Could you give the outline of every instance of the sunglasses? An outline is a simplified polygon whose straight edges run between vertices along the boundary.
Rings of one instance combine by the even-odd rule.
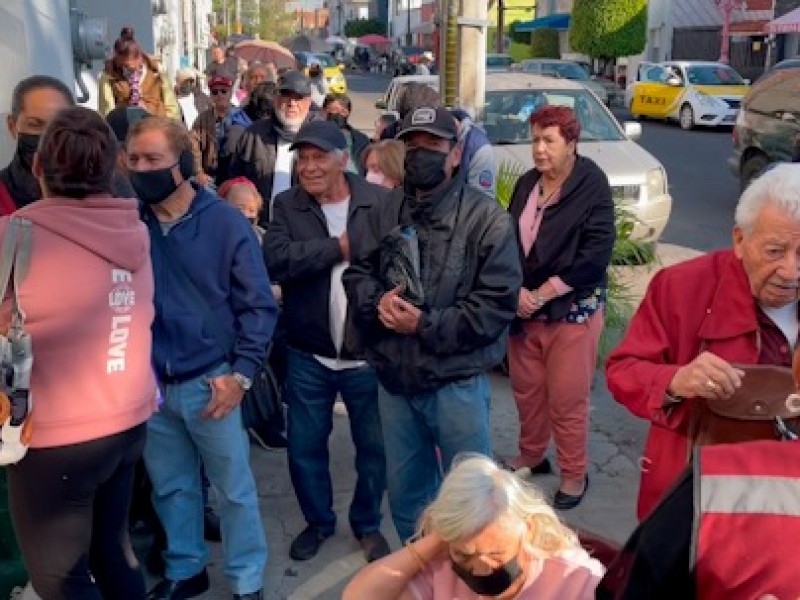
[[[209,92],[213,95],[227,95],[230,91],[231,90],[225,89],[213,89]]]

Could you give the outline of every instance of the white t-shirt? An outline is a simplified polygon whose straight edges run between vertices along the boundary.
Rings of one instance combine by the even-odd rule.
[[[283,140],[278,140],[276,150],[276,156],[270,202],[270,219],[272,216],[272,208],[277,195],[291,188],[292,184],[292,173],[294,157],[294,151],[289,150],[291,143]]]
[[[349,264],[346,260],[333,267],[331,274],[331,285],[329,297],[329,324],[331,336],[338,354],[341,350],[343,342],[348,303],[342,280],[342,276]],[[321,207],[325,216],[330,236],[339,238],[346,232],[350,200],[349,197],[340,202],[322,204]],[[342,370],[360,367],[364,365],[364,361],[335,359],[315,355],[316,359],[323,365],[332,370]]]
[[[794,302],[783,307],[777,308],[761,307],[764,312],[783,333],[791,348],[796,347],[798,339],[798,330],[800,327],[800,322],[798,318],[798,303]]]

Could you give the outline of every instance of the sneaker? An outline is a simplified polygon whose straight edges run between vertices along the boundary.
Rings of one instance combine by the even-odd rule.
[[[290,555],[292,559],[302,561],[311,559],[317,554],[324,540],[331,536],[332,533],[326,535],[320,532],[316,527],[309,525],[294,539],[290,547]]]
[[[363,550],[366,561],[369,563],[387,556],[391,553],[388,542],[379,530],[357,537]]]
[[[286,437],[279,431],[269,428],[255,429],[257,428],[247,428],[247,432],[252,442],[256,444],[266,451],[285,451],[288,445]]]

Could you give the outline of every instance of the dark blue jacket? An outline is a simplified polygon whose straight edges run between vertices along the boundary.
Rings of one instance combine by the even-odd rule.
[[[204,188],[196,188],[196,195],[186,215],[163,236],[161,227],[150,208],[144,208],[142,214],[151,236],[161,235],[175,261],[179,263],[207,303],[215,322],[211,322],[196,296],[184,290],[159,243],[151,238],[151,251],[155,281],[155,299],[156,315],[153,327],[153,362],[158,376],[164,381],[180,381],[199,376],[228,359],[234,371],[252,379],[265,358],[266,350],[274,329],[278,311],[262,256],[260,245],[251,225],[238,210],[222,201],[212,192]],[[223,335],[231,341],[231,348],[223,348],[218,338]]]

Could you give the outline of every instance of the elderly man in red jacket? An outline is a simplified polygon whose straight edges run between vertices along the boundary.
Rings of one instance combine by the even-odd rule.
[[[800,294],[800,166],[787,164],[775,167],[754,182],[743,194],[736,209],[732,250],[721,250],[663,270],[654,277],[624,339],[608,359],[606,375],[611,394],[635,415],[652,421],[642,462],[642,477],[638,508],[639,519],[646,517],[688,464],[694,442],[692,434],[697,428],[695,404],[705,399],[728,398],[742,385],[744,373],[732,365],[767,364],[791,367],[792,352],[798,340],[798,298]]]

